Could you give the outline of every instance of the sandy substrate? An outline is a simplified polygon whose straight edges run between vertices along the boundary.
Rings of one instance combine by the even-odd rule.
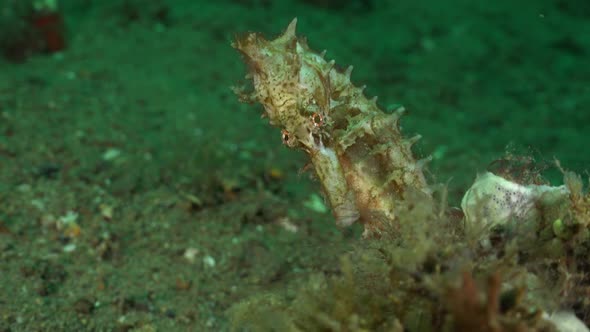
[[[312,273],[336,271],[339,256],[358,241],[360,229],[338,230],[320,202],[318,186],[304,169],[304,156],[281,145],[279,132],[260,119],[260,105],[240,105],[229,87],[244,82],[245,68],[230,42],[238,32],[259,31],[274,37],[296,16],[299,21],[298,30],[314,49],[323,50],[341,66],[354,65],[353,81],[367,85],[367,95],[378,95],[381,105],[403,104],[410,111],[402,126],[408,136],[419,132],[424,138],[415,151],[419,156],[434,155],[430,170],[432,182],[449,182],[451,201],[456,204],[476,173],[508,151],[534,156],[540,166],[551,164],[555,157],[567,168],[583,174],[590,164],[586,145],[590,138],[590,5],[584,1],[499,1],[493,8],[461,0],[449,2],[384,1],[372,8],[352,5],[344,8],[317,5],[331,1],[161,1],[143,5],[138,1],[68,1],[61,3],[68,31],[68,49],[53,55],[36,54],[19,64],[0,59],[0,331],[184,331],[227,330],[226,309],[253,294],[269,290],[293,292],[284,285],[296,283]],[[561,179],[554,170],[548,177],[556,183]]]

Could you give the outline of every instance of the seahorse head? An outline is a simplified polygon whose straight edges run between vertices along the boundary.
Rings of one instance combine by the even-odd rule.
[[[249,97],[256,99],[263,105],[271,124],[282,128],[282,141],[291,147],[299,147],[309,151],[316,149],[320,146],[325,135],[323,130],[329,123],[328,111],[330,107],[330,77],[329,72],[334,63],[325,61],[321,55],[310,51],[305,40],[297,38],[295,34],[296,18],[289,25],[283,34],[274,40],[268,41],[258,33],[250,33],[236,40],[232,45],[242,53],[249,68],[249,75],[252,79],[254,91]]]

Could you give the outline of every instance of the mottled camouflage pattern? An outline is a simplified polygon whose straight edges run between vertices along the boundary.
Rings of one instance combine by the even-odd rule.
[[[334,61],[326,61],[323,54],[319,54],[309,49],[305,39],[295,37],[296,18],[294,19],[283,34],[270,42],[257,33],[250,33],[237,39],[232,45],[243,54],[249,69],[248,77],[253,80],[254,91],[250,93],[239,91],[242,100],[257,101],[263,105],[271,124],[282,129],[282,141],[290,147],[305,150],[309,156],[339,225],[346,226],[360,219],[365,228],[365,236],[376,235],[385,223],[395,223],[397,206],[410,189],[430,194],[422,171],[425,160],[415,160],[410,149],[420,136],[404,139],[400,132],[398,121],[404,110],[400,108],[389,114],[384,112],[377,106],[376,98],[368,99],[363,95],[363,88],[355,87],[350,81],[352,66],[342,72],[334,68]]]

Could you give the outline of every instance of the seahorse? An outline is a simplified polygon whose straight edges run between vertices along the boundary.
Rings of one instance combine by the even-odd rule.
[[[297,38],[296,33],[297,19],[293,19],[283,34],[273,40],[267,40],[258,33],[248,33],[236,39],[232,44],[242,55],[249,69],[247,78],[252,80],[254,90],[247,93],[245,87],[235,89],[241,100],[251,102],[257,101],[264,106],[264,115],[268,117],[270,124],[281,129],[281,140],[289,147],[304,150],[309,156],[325,195],[331,206],[337,225],[348,226],[359,220],[364,225],[364,237],[378,235],[386,222],[395,225],[397,208],[410,190],[432,195],[422,170],[430,157],[416,160],[411,151],[412,146],[420,139],[420,135],[405,139],[400,132],[399,120],[405,110],[402,106],[386,113],[378,106],[376,97],[369,99],[363,94],[364,87],[356,87],[351,82],[352,65],[344,70],[336,69],[334,60],[326,61],[325,52],[317,53],[310,49],[305,38]]]

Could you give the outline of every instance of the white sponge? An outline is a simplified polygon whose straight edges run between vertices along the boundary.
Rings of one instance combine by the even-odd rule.
[[[490,172],[486,172],[476,178],[475,182],[463,197],[461,205],[468,225],[478,224],[487,225],[503,224],[512,220],[530,220],[536,218],[541,207],[549,207],[560,203],[569,196],[569,191],[565,185],[555,187],[544,185],[522,185],[505,179]]]

